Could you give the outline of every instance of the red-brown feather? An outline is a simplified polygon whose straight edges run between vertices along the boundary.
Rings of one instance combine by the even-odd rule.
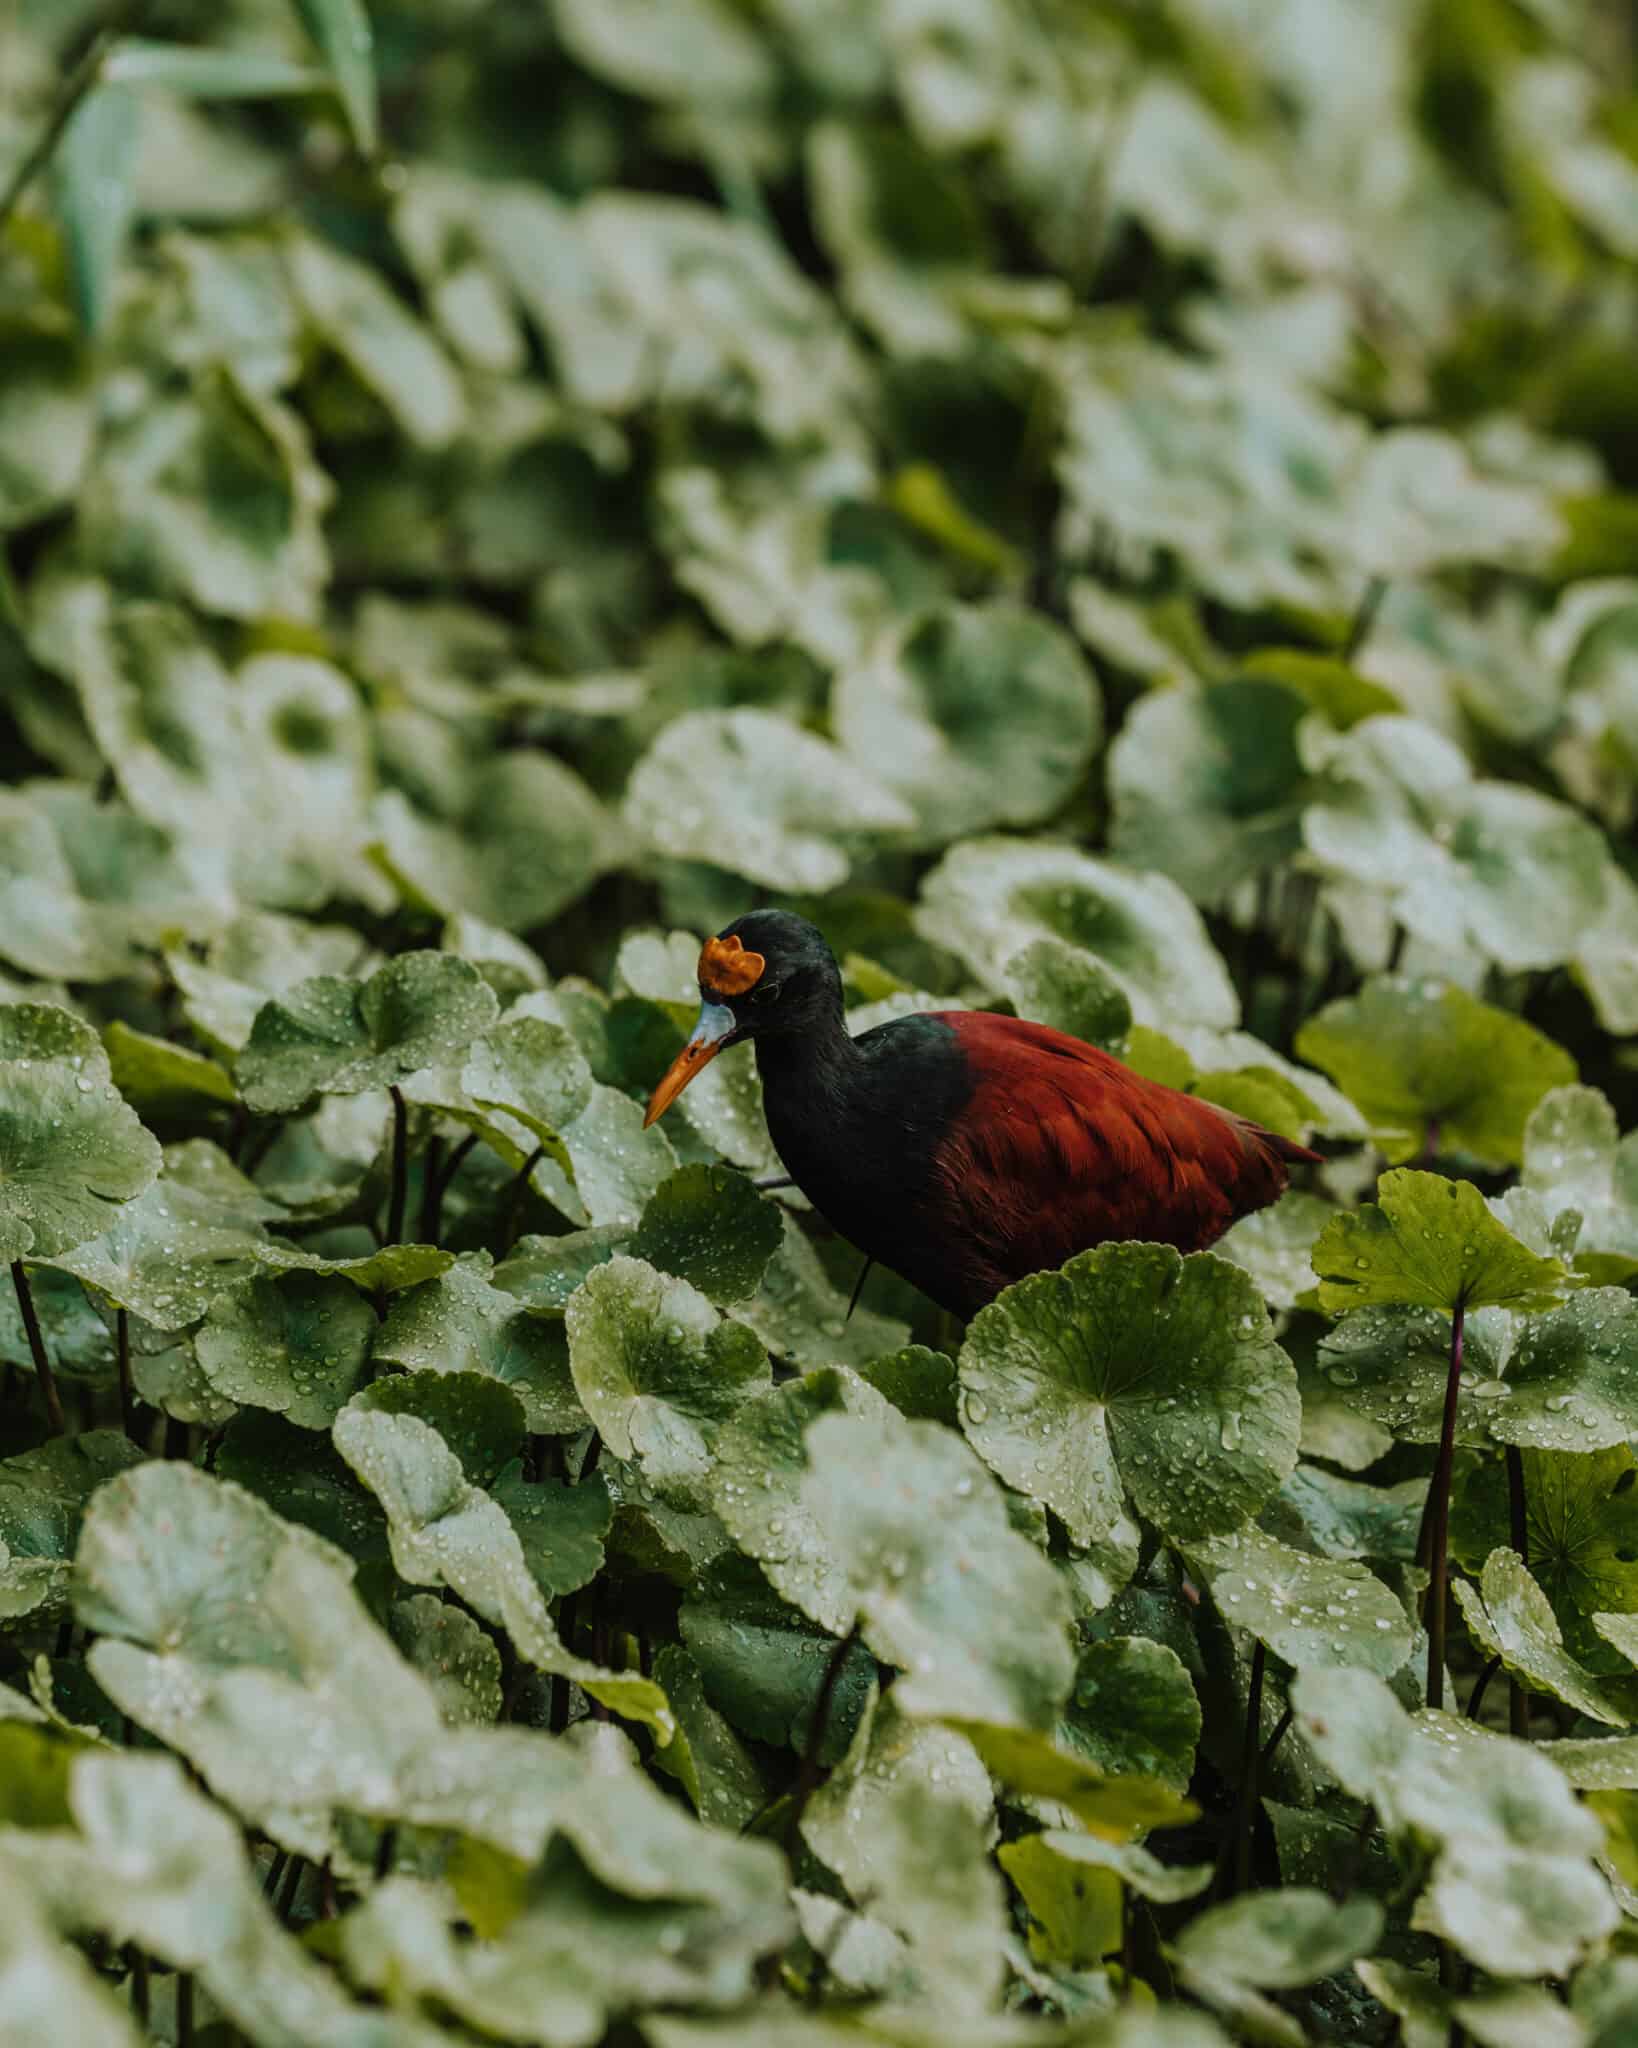
[[[1190,1251],[1210,1246],[1234,1220],[1275,1200],[1287,1185],[1289,1160],[1313,1160],[1317,1155],[1213,1105],[1142,1077],[1108,1054],[1042,1025],[982,1012],[939,1013],[955,1032],[977,1086],[935,1155],[934,1200],[956,1245],[972,1307],[1030,1272],[1057,1266],[1074,1252],[1114,1239],[1147,1239]]]

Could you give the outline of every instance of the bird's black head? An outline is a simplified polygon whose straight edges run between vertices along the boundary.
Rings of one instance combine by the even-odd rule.
[[[835,958],[818,928],[788,911],[764,910],[745,913],[704,944],[697,973],[703,1006],[692,1034],[652,1095],[644,1122],[652,1123],[717,1052],[745,1038],[807,1031],[842,1009],[842,981]]]

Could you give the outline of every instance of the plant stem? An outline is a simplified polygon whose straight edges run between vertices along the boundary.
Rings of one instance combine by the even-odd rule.
[[[11,1262],[12,1279],[48,1418],[54,1435],[66,1436],[69,1432],[54,1374],[44,1342],[26,1270],[21,1259]]]
[[[407,1108],[400,1089],[395,1086],[390,1089],[393,1123],[390,1200],[384,1244],[395,1245],[402,1241],[407,1199],[408,1149],[408,1125]]]
[[[390,1873],[396,1858],[398,1830],[394,1823],[382,1828],[378,1839],[373,1872],[378,1880],[384,1880]]]
[[[1253,1649],[1243,1738],[1240,1783],[1236,1796],[1230,1833],[1219,1870],[1217,1891],[1221,1897],[1231,1897],[1250,1888],[1252,1840],[1255,1817],[1260,1753],[1260,1727],[1266,1665],[1266,1648],[1259,1639]]]
[[[1463,1357],[1465,1301],[1459,1297],[1453,1309],[1450,1356],[1438,1454],[1430,1491],[1427,1560],[1430,1577],[1425,1613],[1428,1638],[1426,1701],[1431,1708],[1442,1708],[1446,1635],[1448,1575],[1448,1524],[1456,1422]]]
[[[423,1206],[422,1240],[436,1245],[440,1237],[443,1201],[461,1166],[479,1141],[479,1133],[472,1132],[459,1142],[434,1172],[429,1164],[427,1185]]]
[[[1358,607],[1350,623],[1349,631],[1341,652],[1341,661],[1351,665],[1356,659],[1370,633],[1388,588],[1387,578],[1374,574],[1368,582]]]
[[[519,1233],[523,1209],[529,1190],[531,1176],[536,1166],[544,1156],[545,1146],[541,1144],[536,1146],[519,1170],[509,1188],[502,1237],[503,1251],[510,1252]]]
[[[124,1431],[131,1444],[143,1449],[139,1434],[136,1401],[131,1366],[129,1315],[127,1309],[117,1308],[115,1324],[117,1373]]]
[[[0,196],[0,233],[28,188],[47,165],[74,113],[98,82],[104,64],[119,37],[136,25],[148,10],[153,0],[115,0],[85,51],[62,84],[40,136],[15,169]]]
[[[785,1825],[785,1842],[788,1853],[795,1854],[800,1824],[806,1805],[821,1779],[823,1746],[829,1725],[834,1698],[843,1667],[860,1635],[860,1623],[856,1620],[847,1635],[838,1641],[827,1664],[815,1704],[813,1717]]]
[[[1511,1536],[1512,1546],[1526,1567],[1529,1563],[1527,1502],[1521,1448],[1509,1444],[1504,1451],[1508,1482]],[[1527,1693],[1517,1677],[1509,1677],[1509,1728],[1514,1736],[1529,1740],[1529,1705]]]
[[[147,2032],[151,2009],[151,1979],[149,1959],[145,1951],[132,1945],[127,1951],[130,1969],[130,1999],[133,2016],[143,2031]]]
[[[1502,1656],[1498,1653],[1491,1657],[1482,1669],[1470,1693],[1466,1712],[1469,1719],[1477,1720],[1489,1684],[1501,1666]]]
[[[177,1974],[175,1990],[176,2032],[176,2048],[192,2048],[195,2039],[194,1980],[191,1972],[181,1972]]]
[[[1272,1733],[1260,1751],[1258,1762],[1260,1771],[1267,1766],[1288,1731],[1293,1719],[1293,1708],[1287,1703]]]
[[[275,1910],[279,1920],[288,1926],[296,1900],[305,1866],[305,1860],[300,1854],[292,1854],[280,1890]]]

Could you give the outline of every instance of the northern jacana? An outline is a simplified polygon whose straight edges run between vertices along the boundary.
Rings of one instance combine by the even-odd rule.
[[[966,1318],[1010,1283],[1111,1239],[1148,1239],[1189,1251],[1207,1247],[1236,1219],[1273,1201],[1287,1185],[1289,1163],[1318,1155],[1223,1109],[1140,1076],[1101,1050],[1037,1023],[973,1010],[909,1015],[849,1036],[837,961],[816,926],[788,912],[755,910],[706,941],[699,960],[700,1014],[684,1048],[654,1090],[644,1122],[652,1123],[716,1054],[748,1037],[755,1045],[769,1131],[787,1172],[825,1220],[864,1254],[907,1278],[936,1303]]]

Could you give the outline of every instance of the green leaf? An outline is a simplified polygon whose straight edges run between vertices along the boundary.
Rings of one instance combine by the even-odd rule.
[[[1534,1255],[1496,1220],[1471,1182],[1446,1180],[1436,1174],[1400,1169],[1381,1176],[1377,1201],[1332,1218],[1313,1248],[1313,1266],[1320,1279],[1320,1305],[1331,1315],[1374,1304],[1427,1306],[1450,1314],[1459,1304],[1470,1310],[1496,1305],[1522,1311],[1555,1307],[1562,1296],[1565,1275],[1559,1261]]]
[[[489,1494],[465,1480],[459,1460],[434,1429],[413,1415],[376,1412],[356,1402],[343,1410],[334,1427],[335,1446],[386,1509],[394,1567],[410,1584],[448,1586],[483,1618],[508,1631],[520,1656],[540,1671],[573,1679],[604,1706],[650,1726],[662,1744],[670,1739],[671,1720],[662,1690],[646,1678],[614,1672],[570,1654],[560,1640],[515,1530]]]
[[[316,976],[343,976],[361,959],[359,936],[347,927],[315,924],[270,912],[246,911],[212,934],[201,961],[179,946],[166,952],[166,967],[181,993],[185,1015],[200,1035],[226,1053],[238,1053],[248,1040],[257,1014],[267,999]]]
[[[1381,1680],[1365,1672],[1336,1669],[1299,1674],[1293,1693],[1298,1727],[1351,1794],[1372,1801],[1388,1833],[1422,1835],[1440,1847],[1431,1880],[1417,1908],[1418,1925],[1446,1936],[1483,1969],[1502,1977],[1562,1974],[1613,1925],[1618,1912],[1607,1885],[1589,1861],[1600,1845],[1600,1831],[1559,1771],[1527,1744],[1495,1735],[1446,1714],[1405,1715]]]
[[[361,985],[330,976],[305,981],[261,1007],[238,1063],[238,1078],[247,1104],[262,1112],[286,1113],[299,1109],[317,1093],[355,1094],[391,1085],[415,1070],[453,1057],[494,1022],[497,1006],[493,993],[469,964],[445,953],[422,951],[397,956]]]
[[[602,1569],[614,1511],[606,1480],[597,1472],[586,1474],[575,1484],[549,1479],[528,1480],[515,1464],[488,1483],[488,1490],[509,1520],[520,1541],[527,1566],[544,1596],[551,1600],[589,1585]]]
[[[1359,1564],[1307,1556],[1251,1523],[1237,1531],[1188,1545],[1189,1561],[1208,1578],[1214,1602],[1228,1623],[1246,1628],[1286,1663],[1304,1670],[1339,1663],[1389,1676],[1403,1664],[1413,1648],[1413,1629],[1400,1603],[1384,1584]]]
[[[159,1179],[106,1219],[100,1235],[61,1253],[53,1263],[162,1331],[179,1330],[199,1320],[216,1297],[253,1276],[270,1250],[262,1224],[277,1212],[213,1144],[193,1141],[169,1149]]]
[[[721,0],[680,0],[677,10],[658,23],[630,0],[605,7],[596,0],[565,0],[559,29],[567,48],[588,70],[633,94],[665,103],[701,102],[712,110],[767,96],[774,84],[770,53],[750,25]]]
[[[1185,1824],[1198,1816],[1199,1809],[1159,1779],[1129,1774],[1111,1776],[1090,1761],[1059,1746],[1052,1737],[1037,1730],[960,1719],[954,1722],[974,1745],[996,1781],[1022,1799],[1048,1802],[1067,1808],[1086,1828],[1116,1841],[1128,1841],[1136,1833],[1155,1827]]]
[[[1311,1256],[1314,1244],[1334,1212],[1331,1204],[1305,1190],[1290,1189],[1270,1206],[1240,1219],[1212,1247],[1218,1256],[1230,1260],[1248,1272],[1271,1307],[1282,1310],[1292,1309],[1313,1287]]]
[[[1185,1980],[1208,1984],[1221,1979],[1265,1989],[1292,1989],[1338,1973],[1374,1946],[1383,1928],[1384,1912],[1377,1900],[1360,1897],[1337,1902],[1322,1891],[1287,1886],[1277,1891],[1251,1893],[1205,1910],[1190,1922],[1176,1941],[1176,1952]]]
[[[288,243],[287,258],[296,295],[308,321],[392,415],[411,445],[434,450],[445,448],[465,426],[465,394],[455,369],[432,334],[406,309],[377,273],[316,237],[297,234]],[[359,0],[333,0],[361,14]],[[310,11],[322,0],[302,0]],[[374,147],[360,135],[361,147]]]
[[[1143,1635],[1116,1635],[1085,1644],[1078,1656],[1070,1699],[1056,1731],[1059,1745],[1115,1776],[1136,1774],[1158,1779],[1179,1793],[1187,1792],[1202,1727],[1201,1708],[1184,1663],[1172,1649]]]
[[[415,806],[398,790],[387,791],[376,801],[369,854],[412,904],[446,917],[466,913],[510,932],[530,929],[555,917],[628,853],[627,842],[616,823],[577,774],[550,755],[513,750],[492,756],[449,792],[445,809],[437,815]]]
[[[440,1726],[435,1698],[367,1614],[350,1585],[351,1562],[303,1528],[285,1523],[253,1495],[176,1460],[141,1464],[100,1489],[87,1514],[76,1565],[75,1614],[99,1635],[87,1656],[92,1676],[123,1713],[190,1759],[221,1798],[286,1846],[322,1858],[335,1844],[335,1808],[388,1816],[396,1805],[395,1771],[419,1746],[436,1740]]]
[[[1095,1834],[1084,1834],[1062,1829],[1050,1829],[1003,1847],[998,1859],[1016,1882],[1020,1853],[1027,1845],[1037,1845],[1031,1858],[1038,1866],[1046,1855],[1071,1868],[1108,1872],[1141,1896],[1162,1905],[1172,1905],[1198,1895],[1211,1881],[1213,1867],[1209,1864],[1173,1864],[1163,1862],[1138,1844],[1113,1842]]]
[[[406,1372],[378,1379],[359,1394],[357,1405],[364,1410],[419,1417],[437,1432],[459,1459],[467,1479],[476,1486],[490,1486],[501,1470],[515,1459],[525,1431],[524,1409],[514,1393],[494,1379],[479,1373],[443,1371]]]
[[[407,1663],[423,1676],[435,1696],[442,1719],[447,1725],[488,1724],[498,1720],[503,1702],[501,1655],[492,1639],[470,1615],[434,1595],[422,1593],[394,1600],[387,1616],[390,1636]]]
[[[1532,1577],[1548,1598],[1570,1654],[1597,1674],[1622,1673],[1623,1665],[1591,1621],[1594,1615],[1638,1612],[1638,1503],[1632,1451],[1624,1444],[1592,1453],[1523,1450],[1521,1454],[1526,1505],[1526,1534]],[[1478,1572],[1493,1550],[1512,1543],[1509,1490],[1501,1461],[1490,1461],[1469,1473],[1453,1499],[1450,1528],[1451,1549],[1466,1568]]]
[[[1135,866],[1170,875],[1197,903],[1218,904],[1241,882],[1287,859],[1300,845],[1300,814],[1305,780],[1295,735],[1304,710],[1300,700],[1278,683],[1240,676],[1201,690],[1160,690],[1138,701],[1109,751],[1109,779],[1113,811],[1111,846],[1117,856]]]
[[[675,1644],[666,1644],[655,1658],[654,1676],[665,1691],[678,1725],[671,1744],[656,1755],[658,1767],[678,1780],[702,1821],[740,1834],[768,1803],[768,1785],[753,1755],[708,1700],[700,1675],[687,1651]]]
[[[1523,1130],[1521,1185],[1539,1195],[1550,1219],[1572,1212],[1581,1218],[1575,1244],[1577,1269],[1591,1268],[1594,1278],[1624,1281],[1638,1264],[1638,1131],[1620,1138],[1614,1110],[1598,1089],[1566,1085],[1541,1096]],[[1605,1261],[1618,1262],[1617,1270],[1604,1271]]]
[[[228,50],[197,47],[127,35],[117,42],[102,66],[101,77],[105,84],[154,87],[199,99],[236,99],[308,94],[325,83],[324,74],[274,55],[248,50]]]
[[[387,1559],[386,1522],[374,1498],[363,1490],[329,1441],[264,1410],[246,1409],[228,1421],[216,1455],[215,1473],[261,1500],[285,1521],[296,1523],[322,1537],[358,1563]]]
[[[370,21],[363,0],[296,0],[297,9],[335,80],[355,143],[366,156],[375,153],[378,141],[376,89]]]
[[[666,727],[632,775],[624,810],[629,827],[657,851],[678,859],[706,861],[772,888],[814,892],[838,886],[849,872],[846,841],[901,834],[914,823],[910,808],[838,749],[770,712],[741,710],[689,712]]]
[[[571,1378],[567,1341],[560,1321],[522,1309],[514,1296],[492,1283],[485,1254],[466,1254],[445,1273],[406,1290],[394,1299],[373,1344],[374,1361],[415,1373],[479,1374],[508,1388],[522,1404],[528,1429],[548,1434],[572,1434],[585,1426],[586,1418]]]
[[[302,1428],[326,1430],[364,1378],[376,1325],[375,1314],[363,1294],[339,1278],[292,1272],[276,1278],[259,1278],[214,1300],[195,1340],[195,1354],[208,1383],[227,1400],[280,1413]]]
[[[807,1805],[801,1829],[808,1846],[842,1881],[855,1901],[870,1901],[871,1910],[905,1940],[923,2012],[974,2016],[992,2008],[1004,1976],[1005,1915],[1000,1883],[986,1853],[992,1794],[982,1766],[964,1738],[944,1728],[918,1726],[890,1697],[861,1725],[848,1755]]]
[[[1302,1026],[1295,1041],[1299,1055],[1330,1074],[1362,1111],[1391,1164],[1421,1156],[1430,1143],[1498,1166],[1518,1164],[1523,1155],[1525,1121],[1547,1092],[1576,1077],[1571,1056],[1522,1019],[1479,1001],[1461,988],[1377,977],[1357,995],[1330,1004]]]
[[[117,1018],[106,1030],[104,1041],[114,1085],[141,1113],[158,1118],[206,1114],[215,1106],[238,1099],[230,1074],[215,1061],[169,1041],[134,1031]]]
[[[985,1460],[1007,1483],[1052,1508],[1077,1544],[1092,1545],[1112,1530],[1127,1498],[1170,1533],[1188,1538],[1230,1527],[1265,1504],[1295,1463],[1301,1415],[1294,1374],[1274,1338],[1260,1297],[1243,1271],[1206,1253],[1183,1258],[1168,1246],[1112,1244],[1075,1256],[1057,1273],[1038,1274],[1014,1285],[973,1318],[960,1358],[963,1429]]]
[[[118,84],[104,82],[86,96],[71,117],[54,154],[53,167],[57,201],[65,229],[75,295],[82,322],[89,333],[99,332],[106,324],[136,209],[133,174],[140,139],[141,104],[136,95]]]
[[[161,1150],[114,1088],[107,1060],[94,1034],[66,1011],[38,1004],[0,1007],[0,1259],[51,1258],[83,1244],[106,1230],[121,1205],[150,1186],[160,1167]]]
[[[1174,883],[1162,876],[1139,874],[1052,842],[978,838],[954,848],[923,881],[917,925],[925,937],[956,952],[986,985],[1001,987],[1008,962],[1034,938],[1055,938],[1091,958],[1126,994],[1137,1022],[1165,1027],[1183,1020],[1225,1029],[1236,1022],[1239,1008],[1232,985],[1194,907]]]
[[[782,1241],[783,1225],[779,1210],[759,1195],[744,1175],[726,1166],[684,1166],[663,1182],[648,1202],[635,1235],[628,1241],[631,1255],[684,1280],[718,1304],[740,1301],[756,1291],[768,1262]]]
[[[952,1428],[958,1427],[958,1379],[955,1361],[946,1353],[918,1345],[906,1346],[861,1368],[859,1377],[887,1398],[907,1419],[936,1421]]]
[[[704,1504],[718,1433],[757,1388],[769,1385],[769,1362],[754,1335],[737,1323],[723,1321],[708,1299],[685,1281],[660,1273],[642,1259],[622,1255],[592,1270],[571,1299],[565,1315],[574,1385],[587,1412],[616,1457],[636,1460],[646,1481],[673,1505],[694,1509]]]
[[[1602,1686],[1565,1652],[1561,1632],[1550,1603],[1514,1550],[1497,1548],[1486,1560],[1479,1586],[1458,1579],[1454,1589],[1470,1634],[1486,1655],[1499,1657],[1508,1673],[1530,1687],[1562,1701],[1595,1720],[1622,1727],[1630,1723],[1638,1698],[1622,1699],[1616,1687]]]
[[[21,1862],[0,1869],[0,2009],[20,2038],[47,2038],[55,2031],[76,2042],[76,2048],[139,2048],[140,2038],[123,1998],[106,1986],[81,1950],[61,1932]]]
[[[832,688],[831,717],[842,747],[913,809],[920,843],[936,847],[969,832],[1041,823],[1060,808],[1084,776],[1101,731],[1100,707],[1090,672],[1071,638],[1050,621],[1009,604],[944,607],[873,643],[861,660],[841,670]]]
[[[1133,1024],[1130,1001],[1116,980],[1085,951],[1058,938],[1040,937],[1008,958],[1001,971],[1001,984],[1020,1016],[1065,1032],[1107,1050],[1120,1051]]]
[[[757,1294],[733,1307],[735,1319],[751,1327],[773,1357],[805,1370],[833,1364],[860,1369],[884,1353],[903,1345],[910,1335],[907,1323],[862,1307],[849,1316],[847,1297],[832,1284],[812,1242],[788,1212],[783,1219],[783,1239],[766,1268]]]
[[[1001,1494],[965,1446],[937,1424],[903,1421],[891,1412],[871,1422],[845,1414],[821,1414],[806,1430],[807,1465],[799,1500],[840,1580],[844,1605],[857,1617],[865,1642],[878,1657],[901,1668],[894,1695],[905,1711],[1036,1729],[1050,1726],[1070,1687],[1071,1667],[1066,1637],[1067,1600],[1051,1567],[1012,1527]],[[768,1524],[769,1557],[786,1555],[784,1535]]]
[[[10,1623],[32,1614],[48,1620],[67,1610],[72,1561],[86,1504],[104,1480],[138,1462],[141,1454],[116,1430],[96,1430],[71,1438],[58,1438],[0,1463],[0,1612]]]
[[[862,1643],[855,1643],[844,1657],[831,1694],[825,1726],[816,1739],[812,1721],[837,1648],[836,1639],[779,1598],[753,1563],[729,1552],[703,1572],[682,1606],[679,1619],[682,1638],[701,1675],[709,1699],[738,1730],[755,1741],[816,1756],[825,1767],[837,1763],[847,1749],[876,1679],[876,1662]]]

